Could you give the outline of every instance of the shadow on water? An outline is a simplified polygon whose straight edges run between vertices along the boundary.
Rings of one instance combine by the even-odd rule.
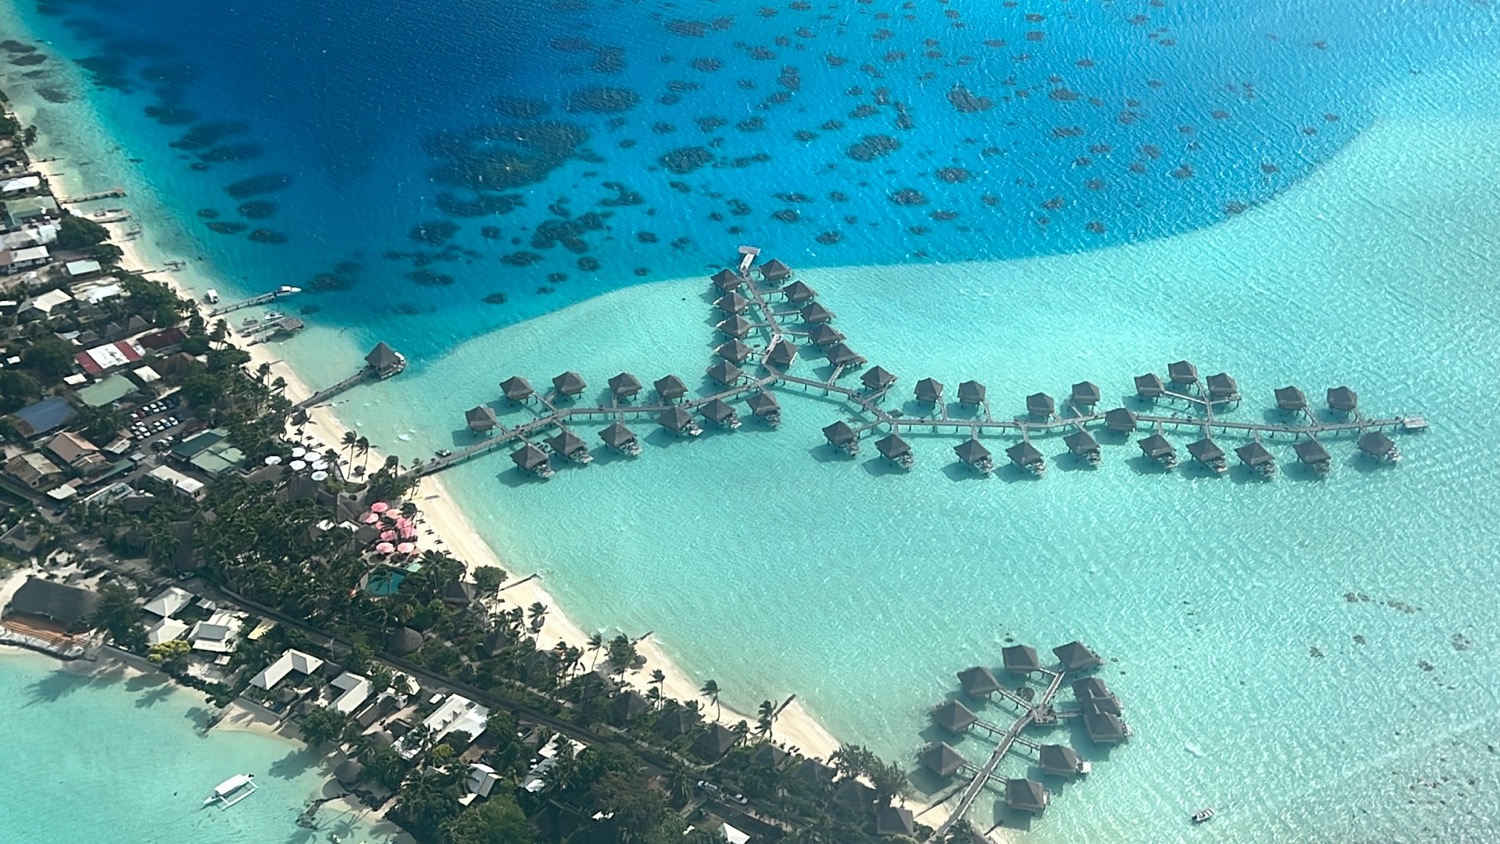
[[[62,670],[54,670],[28,687],[30,698],[25,705],[29,707],[33,705],[54,702],[90,684],[89,678],[78,676]]]
[[[267,772],[270,776],[284,780],[292,780],[305,773],[316,765],[321,760],[313,751],[303,749],[289,751],[287,755],[274,762],[268,767]]]
[[[174,689],[169,685],[159,685],[146,694],[138,695],[134,701],[135,708],[143,709],[152,707],[159,703],[168,699],[172,696]]]
[[[1038,482],[1044,480],[1044,475],[1037,475],[1013,463],[1007,461],[993,470],[992,474],[1007,483],[1017,483]]]
[[[859,458],[852,457],[843,451],[825,443],[809,448],[808,453],[816,462],[826,464],[830,463],[851,462]]]
[[[861,465],[866,473],[874,477],[883,477],[893,475],[908,475],[909,471],[877,454],[874,458],[861,461]]]
[[[969,481],[981,481],[988,480],[990,475],[979,471],[960,461],[955,460],[947,463],[943,466],[942,471],[949,479],[956,482]]]
[[[1090,463],[1085,459],[1066,451],[1055,456],[1049,460],[1049,467],[1063,472],[1074,473],[1084,473],[1097,471],[1099,467]]]

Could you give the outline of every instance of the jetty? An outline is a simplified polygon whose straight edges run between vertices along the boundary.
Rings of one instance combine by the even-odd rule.
[[[709,278],[717,336],[712,364],[705,370],[713,393],[690,398],[683,380],[672,374],[655,381],[655,401],[635,401],[641,382],[624,372],[612,379],[608,403],[582,405],[583,377],[570,371],[554,379],[554,389],[538,398],[535,418],[515,426],[496,425],[477,443],[443,452],[412,471],[420,475],[432,474],[538,435],[560,432],[583,420],[622,424],[643,418],[660,421],[677,433],[691,433],[684,415],[701,415],[726,432],[742,427],[733,402],[745,401],[749,414],[775,427],[784,411],[772,392],[813,394],[844,404],[845,416],[822,429],[831,449],[856,458],[861,440],[872,432],[885,432],[880,456],[907,469],[916,462],[904,434],[959,436],[955,456],[982,476],[998,471],[983,438],[996,436],[1014,471],[1043,478],[1048,459],[1038,443],[1054,436],[1065,446],[1061,458],[1096,466],[1105,450],[1089,429],[1105,432],[1102,443],[1113,443],[1141,426],[1150,432],[1140,444],[1144,457],[1169,471],[1176,467],[1176,448],[1164,435],[1170,431],[1212,443],[1214,435],[1244,439],[1251,445],[1235,452],[1251,473],[1269,478],[1277,462],[1263,441],[1329,442],[1343,435],[1360,442],[1363,455],[1392,464],[1400,455],[1385,433],[1425,431],[1428,423],[1418,416],[1367,416],[1358,411],[1356,394],[1348,387],[1330,388],[1326,413],[1313,410],[1300,388],[1284,387],[1267,396],[1275,410],[1256,420],[1229,416],[1245,401],[1239,382],[1227,372],[1201,377],[1195,364],[1184,359],[1167,364],[1165,378],[1152,372],[1135,378],[1135,409],[1101,407],[1103,390],[1090,380],[1073,384],[1065,402],[1039,391],[1014,404],[1015,415],[997,414],[984,383],[972,379],[959,383],[956,405],[945,402],[945,385],[931,376],[915,381],[913,396],[924,413],[912,416],[884,405],[899,377],[882,366],[872,366],[856,379],[842,380],[868,363],[831,324],[837,317],[784,263],[773,259],[757,265],[760,249],[742,245],[736,269],[724,268]],[[829,374],[820,378],[790,373],[799,354],[825,357]],[[525,378],[511,375],[500,386],[512,404],[529,403],[534,394]],[[1324,474],[1329,464],[1305,448],[1303,462],[1314,474]]]
[[[283,284],[275,290],[246,299],[215,308],[209,312],[208,317],[212,318],[246,308],[265,304],[301,292],[300,288]]]
[[[75,196],[58,198],[58,203],[62,205],[84,203],[104,199],[126,197],[126,189],[117,186],[103,191]]]
[[[291,406],[288,412],[306,409],[322,403],[359,384],[369,381],[379,381],[395,376],[406,369],[406,358],[381,340],[365,358],[365,365],[349,377],[329,387],[322,389]]]

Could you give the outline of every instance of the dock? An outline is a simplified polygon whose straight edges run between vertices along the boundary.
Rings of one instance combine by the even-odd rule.
[[[215,308],[207,314],[208,319],[243,309],[269,303],[285,297],[301,292],[300,288],[284,285],[273,291]]]
[[[1046,461],[1034,448],[1033,438],[1087,434],[1089,427],[1104,424],[1112,411],[1098,407],[1099,387],[1088,381],[1075,385],[1072,396],[1059,402],[1040,392],[1017,404],[1026,414],[997,418],[983,384],[966,380],[957,391],[960,409],[956,416],[943,399],[943,385],[928,377],[917,383],[917,401],[932,408],[925,416],[909,416],[882,406],[898,378],[879,366],[848,386],[840,379],[864,366],[867,360],[850,349],[843,335],[829,326],[835,314],[813,299],[817,294],[778,260],[755,264],[760,250],[743,246],[737,269],[723,269],[711,278],[718,333],[729,339],[715,350],[719,358],[708,374],[719,388],[710,395],[679,402],[676,395],[643,404],[624,403],[617,394],[609,404],[581,406],[572,403],[583,387],[561,396],[555,391],[539,396],[537,417],[512,428],[498,424],[484,441],[443,453],[412,471],[422,475],[435,473],[554,428],[560,430],[583,419],[611,423],[656,416],[680,408],[694,414],[709,406],[713,415],[724,416],[722,404],[777,390],[790,395],[811,392],[843,402],[854,440],[839,447],[852,457],[858,453],[858,440],[868,432],[952,434],[977,442],[985,435],[1016,437],[1029,446],[1010,458],[1035,476],[1042,476]],[[1233,437],[1298,440],[1362,435],[1385,430],[1407,433],[1426,429],[1425,419],[1413,416],[1368,417],[1357,412],[1354,392],[1343,386],[1330,391],[1330,415],[1322,417],[1307,408],[1300,390],[1290,387],[1275,391],[1283,419],[1250,420],[1227,418],[1225,414],[1243,401],[1235,380],[1224,372],[1201,379],[1194,364],[1180,360],[1168,366],[1168,379],[1148,374],[1137,379],[1138,399],[1151,405],[1142,413],[1127,412],[1134,427]],[[798,355],[825,355],[831,370],[826,379],[792,375],[789,369]],[[986,474],[992,466],[981,445],[972,467]],[[1283,390],[1303,399],[1301,405],[1282,402]],[[1100,449],[1094,447],[1086,460],[1097,464]],[[739,427],[738,413],[724,427]],[[774,419],[780,421],[781,407],[776,404]],[[741,357],[743,370],[729,362]]]
[[[76,196],[57,198],[58,203],[62,205],[84,203],[103,199],[116,198],[122,198],[126,196],[126,190],[122,187],[115,187],[108,190]]]
[[[290,407],[288,413],[304,410],[325,402],[355,386],[370,381],[380,381],[394,376],[405,370],[406,358],[381,340],[365,358],[365,365],[352,375],[333,385],[318,391]],[[282,326],[281,330],[286,331],[288,326]]]

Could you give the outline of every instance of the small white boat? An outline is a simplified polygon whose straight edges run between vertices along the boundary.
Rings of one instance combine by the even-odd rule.
[[[214,289],[210,289],[205,292],[204,298],[206,303],[211,304],[217,304],[220,300],[218,292]]]
[[[1200,824],[1205,822],[1214,817],[1215,813],[1214,809],[1210,808],[1204,808],[1192,815],[1191,819],[1194,824]]]
[[[212,794],[204,800],[203,807],[218,805],[221,809],[225,809],[236,804],[255,792],[257,787],[251,774],[236,774],[215,787]]]

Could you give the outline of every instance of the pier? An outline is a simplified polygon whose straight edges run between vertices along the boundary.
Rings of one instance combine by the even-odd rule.
[[[304,410],[322,403],[359,384],[369,381],[379,381],[396,375],[405,370],[406,358],[382,341],[365,358],[365,365],[349,377],[331,386],[318,391],[290,407],[289,412]]]
[[[270,292],[215,308],[208,313],[208,318],[216,317],[243,309],[269,303],[278,299],[301,292],[300,288],[284,285]]]
[[[122,198],[126,196],[126,190],[122,187],[115,187],[104,191],[56,199],[62,205],[83,203],[110,198]]]
[[[1225,372],[1201,378],[1195,365],[1185,360],[1168,364],[1166,380],[1153,372],[1136,378],[1136,401],[1148,404],[1143,412],[1099,408],[1101,389],[1091,381],[1075,384],[1065,402],[1039,392],[1016,402],[1017,416],[996,417],[984,384],[971,380],[960,383],[955,411],[945,402],[943,384],[929,377],[916,382],[915,400],[932,411],[917,417],[881,406],[899,379],[883,367],[874,366],[849,386],[840,379],[867,364],[829,324],[836,317],[803,281],[791,279],[793,270],[773,259],[757,266],[758,248],[741,246],[738,268],[721,270],[710,279],[722,342],[707,374],[718,389],[710,395],[681,401],[686,388],[663,392],[662,381],[684,386],[675,375],[657,381],[656,401],[639,404],[622,402],[636,394],[640,383],[626,372],[614,377],[636,391],[612,391],[609,404],[581,406],[572,403],[583,390],[583,378],[570,371],[553,380],[558,388],[539,397],[538,417],[511,428],[498,424],[484,441],[443,453],[413,471],[421,475],[435,473],[537,434],[594,418],[611,424],[669,413],[709,414],[711,420],[730,430],[741,426],[739,414],[726,412],[725,404],[781,390],[789,394],[812,391],[845,403],[848,417],[826,428],[848,426],[852,439],[839,427],[842,442],[829,444],[853,457],[865,433],[886,430],[886,457],[906,469],[915,461],[901,434],[954,434],[965,440],[958,457],[983,475],[995,470],[982,439],[985,435],[1018,437],[1020,442],[1004,450],[1012,463],[1034,476],[1043,476],[1047,460],[1032,440],[1055,435],[1065,441],[1074,459],[1095,466],[1103,450],[1087,430],[1093,425],[1124,435],[1142,425],[1153,431],[1152,447],[1164,453],[1154,460],[1169,470],[1175,465],[1175,450],[1160,436],[1167,431],[1245,438],[1257,444],[1247,465],[1263,477],[1271,476],[1275,458],[1259,443],[1281,437],[1300,442],[1347,435],[1358,440],[1373,432],[1425,430],[1425,419],[1406,416],[1369,417],[1357,411],[1357,395],[1346,386],[1330,389],[1328,416],[1318,416],[1295,386],[1275,390],[1275,408],[1284,419],[1248,420],[1225,417],[1243,401],[1237,381]],[[789,370],[800,353],[824,356],[832,372],[824,379],[794,375]],[[508,378],[501,387],[514,404],[534,397],[524,378]],[[1394,462],[1400,453],[1375,440],[1360,452],[1376,460]],[[756,414],[769,403],[760,397],[745,415],[772,424],[781,420],[782,407]]]

